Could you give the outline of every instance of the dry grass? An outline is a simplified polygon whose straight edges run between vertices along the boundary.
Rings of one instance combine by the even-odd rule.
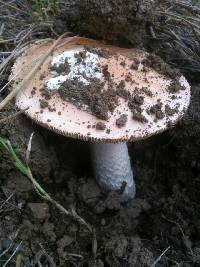
[[[200,7],[197,5],[199,1],[192,1],[192,4],[187,1],[177,1],[163,0],[155,12],[155,20],[149,25],[149,36],[153,44],[150,49],[165,58],[167,62],[174,66],[179,68],[188,73],[200,73]],[[0,78],[4,74],[9,74],[10,63],[30,42],[48,37],[52,32],[53,19],[61,3],[57,1],[45,0],[27,1],[29,0],[20,1],[0,0],[0,15],[1,19],[0,26],[0,51]],[[51,198],[34,179],[29,168],[26,176],[41,190],[40,194],[45,200],[49,201],[64,213],[73,217],[83,225],[92,233],[91,226],[86,223],[82,218],[78,216],[74,210],[70,211],[66,210]],[[38,264],[44,255],[48,261],[53,267],[52,259],[41,245],[41,249],[35,257],[34,261]],[[9,204],[12,194],[5,200],[0,203],[0,210]],[[12,257],[16,256],[17,249],[15,250],[4,264],[9,266]],[[96,239],[94,234],[93,239],[93,254],[96,255]],[[153,264],[158,263],[167,250],[164,250]],[[18,253],[17,258],[16,267],[20,266],[21,257]],[[16,114],[2,120],[4,121],[9,120],[20,114]],[[70,255],[68,256],[81,257],[81,255]],[[4,255],[9,251],[3,251]],[[15,241],[17,234],[11,244]],[[21,247],[21,242],[17,244]],[[3,89],[0,93],[4,93]]]
[[[6,81],[10,72],[10,65],[19,54],[32,42],[37,42],[44,41],[44,37],[49,36],[52,28],[54,15],[59,3],[55,0],[37,0],[32,2],[30,1],[4,1],[0,0],[0,14],[1,18],[0,31],[0,48],[2,52],[0,52],[0,78],[6,73]],[[59,209],[62,212],[73,219],[88,230],[91,236],[93,253],[95,258],[96,253],[96,246],[97,246],[95,233],[92,228],[83,218],[79,216],[73,208],[69,211],[67,210],[50,196],[40,185],[34,178],[28,165],[24,165],[20,162],[10,145],[10,150],[8,148],[7,151],[11,157],[14,156],[15,166],[29,179],[30,179],[33,185],[40,197],[49,202]],[[22,241],[21,241],[12,252],[10,251],[11,247],[4,251],[2,255],[0,255],[0,260],[4,255],[6,259],[3,266],[10,266],[12,260],[15,258],[17,267],[21,266],[21,255],[18,251],[22,244]],[[58,43],[63,36],[61,36],[58,40],[54,42],[52,46],[47,53],[37,60],[36,64],[34,64],[28,72],[24,80],[25,82],[37,72],[38,68],[44,61]],[[40,261],[42,257],[46,257],[46,262],[50,266],[55,266],[53,261],[40,243],[41,250],[37,253],[39,253],[34,260],[36,265],[42,266]],[[20,90],[23,86],[24,82],[8,95],[0,104],[0,109],[4,107],[14,96],[16,92]],[[16,113],[5,118],[1,119],[0,123],[6,123],[10,120],[20,115],[22,111]],[[14,193],[0,203],[0,211],[8,204]],[[9,140],[7,145],[0,136],[0,142],[4,148],[9,147]],[[8,81],[0,90],[0,94],[3,94],[9,83]],[[31,152],[27,150],[28,151],[27,156]]]
[[[0,26],[0,76],[4,73],[9,73],[9,64],[22,49],[31,42],[45,38],[54,34],[52,32],[53,22],[56,14],[59,10],[60,6],[60,2],[57,0],[37,0],[33,1],[25,0],[21,1],[11,0],[0,0],[0,19],[1,17]]]
[[[150,24],[149,31],[149,35],[150,39],[149,46],[150,50],[151,50],[158,54],[163,58],[171,65],[175,67],[180,68],[183,72],[188,73],[200,73],[200,7],[197,5],[192,5],[191,1],[181,1],[163,0],[157,8],[154,14],[155,15],[154,22]],[[196,3],[200,1],[196,1]]]

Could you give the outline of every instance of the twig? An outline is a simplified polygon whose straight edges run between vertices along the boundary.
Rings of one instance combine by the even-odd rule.
[[[171,223],[175,224],[179,229],[182,234],[183,242],[188,250],[190,251],[191,255],[194,255],[192,248],[190,244],[189,240],[185,235],[182,228],[178,222],[177,224],[177,222],[170,219],[169,219],[163,215],[162,214],[162,218]]]
[[[74,219],[82,225],[86,227],[89,231],[89,232],[93,233],[93,229],[92,228],[89,224],[85,222],[85,220],[81,217],[73,210],[71,212],[67,210],[61,205],[58,202],[51,198],[51,197],[39,184],[34,178],[30,169],[28,165],[27,167],[28,173],[28,178],[30,179],[34,186],[40,194],[40,196],[44,199],[48,201],[54,205],[61,211],[68,216],[72,217]]]
[[[30,109],[28,107],[25,109],[21,110],[17,112],[12,115],[9,116],[2,119],[0,119],[0,124],[3,123],[5,123],[7,121],[15,118],[26,111],[26,110]]]
[[[6,202],[7,204],[11,198],[12,198],[15,193],[15,191],[13,192],[12,193],[3,203],[0,207],[0,212],[2,208],[4,205],[5,207]]]
[[[32,143],[32,139],[34,135],[34,132],[32,132],[30,137],[29,140],[26,152],[26,160],[25,158],[26,162],[26,165],[29,165],[30,154],[31,152]]]
[[[153,263],[150,267],[155,267],[157,263],[161,260],[162,256],[170,249],[170,246],[166,248],[158,257]]]
[[[70,217],[81,225],[85,227],[89,231],[92,236],[92,247],[93,257],[96,258],[97,247],[97,243],[96,234],[93,228],[80,216],[79,216],[73,208],[72,207],[71,212],[66,209],[49,195],[40,185],[35,179],[32,174],[31,170],[28,164],[26,166],[27,170],[26,174],[31,181],[36,191],[40,196],[42,198],[46,200],[55,206],[62,212],[66,215]],[[33,133],[32,133],[29,140],[28,145],[28,152],[25,154],[27,155],[26,162],[29,162],[29,160],[31,149],[31,144],[33,136]]]
[[[25,77],[19,85],[17,85],[15,89],[13,89],[11,93],[0,103],[0,110],[4,108],[16,95],[26,84],[29,80],[33,77],[40,67],[58,44],[63,37],[67,35],[65,34],[64,34],[60,36],[47,51],[42,57],[41,59],[32,69]],[[70,42],[72,38],[69,37],[68,41]]]
[[[69,216],[76,220],[80,224],[84,226],[88,229],[90,233],[94,234],[94,232],[92,228],[83,218],[78,215],[74,209],[73,208],[71,212],[67,210],[61,205],[58,202],[51,198],[51,197],[40,185],[35,179],[32,174],[31,170],[28,164],[26,166],[27,170],[27,174],[28,178],[29,178],[39,194],[42,198],[48,201],[54,205],[61,211],[68,216]],[[27,157],[26,161],[28,162],[29,160],[31,145],[33,134],[34,133],[32,133],[29,140],[28,147],[29,152],[26,153]]]
[[[5,267],[11,260],[15,255],[20,247],[22,243],[22,241],[21,241],[16,248],[9,258],[6,262],[2,267]]]
[[[16,232],[14,238],[10,240],[12,241],[8,248],[3,251],[0,255],[0,258],[4,256],[11,248],[13,245],[14,240],[16,239],[21,228],[19,228]]]
[[[83,256],[78,254],[72,253],[66,253],[66,256],[68,256],[76,258],[83,259]]]
[[[39,243],[40,246],[43,252],[47,258],[52,267],[56,267],[56,266],[52,258],[51,256],[50,258],[50,256],[46,251],[41,243]]]
[[[0,3],[4,5],[6,5],[11,8],[15,10],[24,14],[28,15],[28,13],[27,12],[12,5],[8,3],[6,3],[0,0]]]
[[[12,81],[18,74],[18,73],[12,77],[0,90],[0,93],[4,92],[3,91]]]
[[[21,267],[22,257],[21,253],[20,255],[19,253],[16,260],[16,264],[15,267]]]
[[[179,20],[189,24],[191,26],[195,27],[198,33],[200,33],[199,29],[200,31],[200,26],[196,25],[198,24],[193,23],[186,19],[180,16],[173,13],[169,13],[161,11],[160,11],[157,13],[163,14],[167,16],[170,16],[175,18]]]

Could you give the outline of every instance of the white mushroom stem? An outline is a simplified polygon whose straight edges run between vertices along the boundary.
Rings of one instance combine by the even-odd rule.
[[[94,164],[94,168],[95,174],[97,181],[102,188],[106,191],[118,191],[120,195],[121,201],[127,201],[135,196],[135,185],[129,157],[128,150],[126,143],[112,144],[92,143],[91,146],[92,153],[92,157]]]

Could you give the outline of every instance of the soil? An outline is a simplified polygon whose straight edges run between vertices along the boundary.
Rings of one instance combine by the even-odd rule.
[[[127,115],[125,114],[121,114],[120,116],[116,121],[116,125],[120,128],[126,125],[127,121]]]
[[[95,78],[89,78],[85,75],[84,77],[89,84],[85,84],[77,78],[73,80],[68,80],[62,83],[60,87],[58,88],[58,92],[62,99],[70,102],[77,106],[78,108],[85,109],[92,114],[99,118],[106,121],[109,117],[109,112],[113,112],[116,107],[118,103],[118,94],[117,96],[114,89],[116,85],[112,80],[109,73],[108,69],[108,65],[104,65],[97,69],[97,71],[100,71],[103,75],[105,82],[103,82],[99,79]],[[113,54],[107,49],[97,49],[86,47],[87,50],[76,53],[75,57],[77,61],[77,65],[80,61],[85,65],[86,51],[95,54],[104,58],[108,58]],[[106,82],[110,90],[103,90]],[[66,69],[70,71],[70,68]],[[59,68],[58,65],[56,68]],[[55,71],[55,67],[53,68]]]
[[[157,101],[157,104],[153,105],[150,109],[150,113],[154,114],[156,118],[156,119],[160,119],[164,118],[165,114],[163,113],[161,109],[163,105],[161,101]],[[166,105],[165,111],[168,116],[169,114],[169,106]]]
[[[88,143],[83,142],[60,136],[34,124],[24,116],[20,115],[14,119],[1,124],[0,135],[9,139],[20,158],[25,162],[27,146],[31,133],[35,132],[32,144],[30,160],[30,166],[34,176],[43,188],[50,193],[53,198],[69,210],[73,206],[77,213],[93,226],[96,232],[97,238],[97,251],[95,261],[92,250],[91,237],[87,230],[59,211],[53,206],[41,199],[25,176],[18,172],[5,151],[0,148],[0,261],[4,264],[10,257],[21,242],[21,246],[7,266],[16,267],[16,259],[21,256],[21,267],[41,266],[48,266],[69,267],[73,266],[94,267],[150,267],[165,250],[155,267],[200,267],[200,112],[200,84],[194,84],[195,79],[191,80],[192,88],[192,99],[189,109],[183,119],[173,129],[143,141],[129,144],[129,152],[136,182],[137,193],[136,198],[124,204],[120,204],[117,193],[111,192],[104,194],[94,180]],[[127,5],[123,5],[123,13],[120,7],[121,0],[107,2],[90,0],[91,5],[86,5],[86,1],[81,1],[81,8],[75,1],[71,1],[75,7],[61,17],[57,27],[79,29],[79,33],[89,32],[88,36],[95,35],[100,37],[105,36],[114,43],[133,44],[143,45],[144,22],[150,1],[127,1]],[[0,114],[0,119],[15,113],[14,103],[10,103]],[[132,98],[130,105],[140,119],[140,104]],[[117,15],[122,13],[128,15],[124,24]],[[123,84],[118,93],[130,98],[123,90]],[[6,82],[9,72],[0,82],[2,87]],[[165,110],[169,117],[172,111],[166,105]],[[81,9],[82,17],[77,16],[77,9]],[[95,16],[83,16],[84,12]],[[49,93],[43,93],[45,97],[50,98]],[[155,108],[154,112],[159,111],[159,105]],[[129,12],[135,6],[135,12]],[[137,7],[139,2],[144,4]]]
[[[108,120],[110,116],[118,105],[119,101],[119,97],[123,98],[128,104],[128,106],[132,112],[132,119],[144,123],[149,122],[143,114],[141,106],[144,105],[145,97],[137,93],[137,87],[132,95],[127,89],[125,81],[132,84],[136,83],[132,79],[130,72],[119,83],[115,83],[108,69],[108,64],[101,66],[99,64],[94,71],[102,74],[104,79],[92,78],[87,77],[86,73],[78,72],[85,79],[87,83],[83,82],[77,76],[72,80],[68,79],[61,84],[58,89],[58,93],[63,100],[72,103],[80,109],[85,110],[100,119],[104,120]],[[160,73],[168,77],[169,76],[173,81],[167,89],[169,93],[176,93],[180,90],[185,90],[184,86],[180,85],[179,80],[181,74],[178,70],[173,68],[167,64],[159,57],[155,55],[148,55],[146,59],[143,62],[144,66],[152,67]],[[76,64],[86,65],[87,51],[94,55],[108,59],[114,55],[107,49],[98,49],[91,47],[85,47],[85,50],[75,54]],[[162,105],[158,99],[158,103],[150,108],[149,114],[155,114],[155,121],[158,119],[163,119],[166,115],[169,117],[178,112],[178,107],[173,110],[166,106],[164,113],[161,109]],[[56,75],[63,74],[61,75],[66,75],[72,70],[66,58],[64,62],[57,65],[49,66],[50,71],[55,71]],[[51,98],[51,92],[47,93],[48,89],[44,87],[42,91],[42,95],[45,99],[40,99],[40,105],[42,109],[49,107],[50,112],[55,110],[49,106],[47,100]],[[116,120],[116,124],[119,128],[125,125],[127,121],[126,115],[121,113],[121,117]],[[147,96],[152,96],[152,93],[147,88],[143,87],[142,90]],[[96,127],[100,130],[105,130],[105,127]],[[125,62],[123,61],[119,63],[124,67]],[[120,58],[115,54],[116,59]],[[136,62],[133,59],[133,64]],[[107,85],[107,90],[104,89]],[[65,67],[67,68],[65,73]]]
[[[127,0],[125,6],[123,0],[112,0],[108,1],[104,0],[100,1],[94,0],[84,0],[80,1],[70,1],[65,7],[59,15],[54,25],[55,30],[59,32],[59,34],[64,31],[63,23],[72,31],[82,33],[82,34],[93,38],[107,40],[113,44],[125,46],[132,46],[143,47],[147,40],[145,33],[145,25],[148,20],[152,20],[154,14],[152,14],[156,4],[155,0],[151,1],[145,0]]]
[[[85,109],[98,118],[105,120],[109,119],[108,118],[108,113],[109,111],[113,111],[117,105],[117,98],[115,94],[115,91],[111,89],[108,91],[101,91],[104,86],[100,80],[94,79],[91,81],[89,85],[86,85],[82,82],[77,79],[73,79],[75,80],[68,80],[62,83],[63,84],[59,87],[58,92],[62,99],[70,102],[82,109]]]
[[[148,55],[146,59],[144,59],[142,63],[146,66],[153,67],[156,71],[169,77],[172,79],[178,79],[181,75],[180,71],[177,69],[172,68],[172,67],[164,62],[163,59],[156,55],[151,53],[151,54]]]
[[[64,72],[66,74],[68,74],[70,71],[70,65],[67,60],[66,58],[65,61],[65,62],[61,64],[58,65],[60,66],[54,65],[55,66],[50,66],[51,71],[54,71],[58,73],[58,74],[62,74]]]

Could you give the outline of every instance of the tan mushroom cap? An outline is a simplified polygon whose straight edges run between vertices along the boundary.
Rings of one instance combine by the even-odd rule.
[[[142,62],[138,65],[138,69],[130,68],[134,61],[141,62],[148,56],[145,52],[132,49],[125,49],[106,45],[96,41],[84,38],[75,37],[67,44],[65,38],[61,43],[48,58],[34,77],[20,93],[16,97],[16,104],[19,109],[29,109],[24,113],[37,123],[62,135],[87,140],[102,142],[109,142],[132,141],[143,139],[163,131],[173,125],[182,117],[190,102],[190,86],[183,76],[179,77],[179,82],[183,89],[173,93],[169,92],[169,86],[173,83],[172,79],[155,71],[149,67],[143,68]],[[44,87],[52,76],[52,73],[49,68],[53,58],[65,51],[74,50],[79,51],[85,49],[85,46],[97,48],[106,48],[119,56],[112,56],[109,58],[100,58],[100,65],[107,64],[110,73],[115,82],[119,84],[122,79],[128,74],[132,76],[133,82],[125,81],[125,87],[132,95],[137,94],[144,97],[144,102],[141,106],[142,110],[142,114],[147,120],[147,122],[143,122],[133,119],[131,111],[123,98],[119,98],[119,104],[115,109],[113,113],[109,113],[109,118],[107,121],[99,119],[93,115],[60,98],[58,92],[54,93],[48,103],[51,108],[51,112],[48,108],[41,108],[40,101],[42,99],[41,92]],[[45,53],[52,43],[50,42],[45,42],[30,46],[16,61],[13,67],[11,78],[16,75],[13,87],[24,77],[31,62],[33,64],[41,55]],[[163,112],[166,104],[172,109],[177,108],[177,112],[169,116],[165,115],[164,118],[156,119],[155,114],[149,112],[150,108],[156,104],[159,99],[163,104]],[[115,123],[121,114],[127,115],[127,122],[124,126],[119,128]],[[95,126],[99,121],[105,124],[105,130],[97,130]],[[152,93],[149,96],[143,89],[146,88]]]

